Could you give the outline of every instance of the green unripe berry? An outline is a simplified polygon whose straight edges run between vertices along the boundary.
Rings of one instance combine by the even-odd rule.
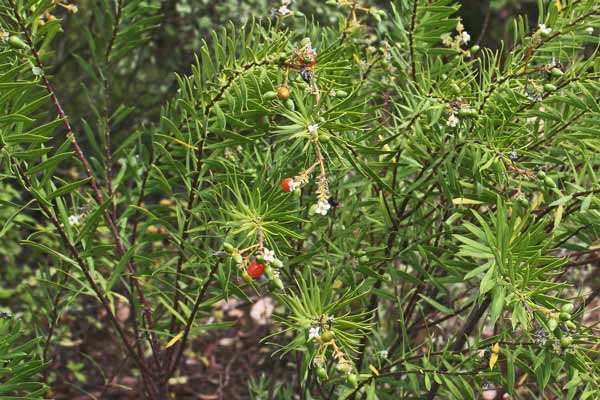
[[[359,258],[359,262],[361,263],[365,263],[369,262],[369,257],[365,255],[364,255],[360,257]]]
[[[325,3],[326,5],[333,6],[337,6],[337,0],[327,0]]]
[[[557,90],[557,87],[555,85],[548,83],[543,85],[545,91],[546,90],[548,92],[553,92]]]
[[[249,275],[247,271],[243,271],[242,274],[242,278],[245,282],[249,284],[250,283],[253,281],[253,278]]]
[[[292,14],[296,17],[303,17],[304,15],[305,14],[299,11],[296,11]]]
[[[264,273],[267,279],[271,280],[271,278],[272,280],[274,275],[273,268],[270,266],[272,265],[267,264],[264,269]]]
[[[286,109],[287,107],[290,111],[294,111],[295,109],[295,104],[293,100],[292,99],[288,99],[285,103]]]
[[[472,118],[477,116],[477,111],[473,109],[469,108],[463,108],[458,111],[458,116],[464,118]]]
[[[472,52],[470,53],[475,53],[479,51],[480,50],[480,46],[479,45],[476,45],[472,46],[470,50]]]
[[[325,142],[325,143],[330,141],[331,137],[331,136],[329,133],[325,132],[319,132],[319,141],[321,142]]]
[[[324,380],[328,378],[328,376],[326,368],[322,367],[318,367],[315,372],[319,380]]]
[[[569,320],[570,321],[566,321],[565,324],[570,330],[575,330],[576,328],[576,324],[573,322]]]
[[[360,257],[366,255],[366,252],[363,250],[357,250],[353,253],[358,257]]]
[[[240,253],[234,253],[232,257],[233,261],[237,264],[242,264],[243,260],[243,259]]]
[[[264,262],[264,256],[261,254],[257,254],[259,255],[255,255],[257,256],[255,257],[257,262],[262,263]]]
[[[296,188],[293,193],[294,193],[294,197],[296,198],[300,198],[302,194],[302,192],[300,188]]]
[[[555,319],[553,318],[548,320],[548,328],[550,332],[554,331],[558,326],[558,321]]]
[[[575,308],[574,304],[570,303],[566,303],[561,307],[561,311],[565,313],[569,313],[573,312],[574,308]]]
[[[282,280],[278,277],[277,277],[272,280],[272,282],[274,287],[279,290],[284,290],[284,285]]]
[[[560,343],[561,347],[565,348],[569,347],[572,343],[573,342],[573,338],[570,336],[564,336],[560,339]]]
[[[341,373],[346,372],[347,368],[345,364],[339,363],[337,363],[335,367],[336,370]]]
[[[223,245],[224,250],[228,253],[231,254],[233,253],[235,249],[234,246],[227,242],[226,241]]]
[[[553,179],[551,177],[547,176],[544,179],[544,184],[549,187],[552,188],[556,188],[557,186]]]
[[[349,94],[346,91],[342,90],[337,90],[335,91],[336,97],[338,97],[343,98],[347,96]]]
[[[558,68],[555,67],[550,70],[551,75],[555,77],[560,77],[564,75],[564,72]]]
[[[454,83],[452,83],[450,87],[453,94],[457,95],[461,93],[461,90],[458,84]]]
[[[271,263],[270,261],[270,265],[275,268],[279,268],[283,267],[283,265],[282,261],[278,259],[274,259]]]
[[[334,337],[334,332],[330,330],[327,330],[322,333],[320,337],[322,342],[327,343],[325,342],[330,342]]]
[[[9,37],[8,42],[11,47],[17,49],[25,49],[28,47],[26,43],[20,38],[17,36],[15,36],[14,35]]]
[[[559,315],[559,319],[562,321],[567,321],[571,319],[572,317],[573,316],[569,313],[565,312],[561,312]]]
[[[273,91],[268,91],[262,95],[265,100],[272,100],[276,98],[277,97],[277,93]]]
[[[539,170],[537,173],[537,176],[538,178],[543,180],[546,176],[546,174],[543,170]]]
[[[519,204],[524,207],[529,207],[530,204],[528,200],[525,196],[520,196],[518,199]]]
[[[356,374],[352,373],[351,373],[347,375],[346,380],[348,384],[352,387],[357,387],[358,383],[358,378]]]

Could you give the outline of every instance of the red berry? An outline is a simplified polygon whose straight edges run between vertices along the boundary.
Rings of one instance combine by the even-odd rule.
[[[295,181],[291,178],[286,178],[282,181],[281,185],[282,189],[287,192],[291,192],[292,190],[292,183]]]
[[[316,63],[316,55],[314,54],[311,54],[304,56],[303,60],[302,60],[305,67],[311,67],[315,65]]]
[[[256,279],[262,276],[264,272],[264,268],[265,268],[263,264],[259,264],[257,261],[253,261],[247,268],[248,273],[252,278]]]

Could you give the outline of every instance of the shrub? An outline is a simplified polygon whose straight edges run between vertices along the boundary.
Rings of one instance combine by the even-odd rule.
[[[44,334],[43,357],[51,363],[65,313],[72,312],[93,319],[98,307],[121,353],[101,366],[117,377],[125,364],[139,375],[138,396],[165,399],[181,374],[182,360],[194,356],[185,349],[197,337],[236,324],[213,317],[215,304],[235,298],[250,304],[263,295],[275,299],[276,313],[263,342],[276,356],[298,365],[250,382],[255,398],[386,398],[590,398],[598,396],[596,320],[599,207],[598,157],[600,70],[597,54],[600,5],[594,0],[538,2],[539,14],[535,27],[519,16],[509,28],[513,42],[499,49],[481,47],[456,16],[459,7],[451,1],[395,0],[385,11],[351,0],[329,1],[327,7],[341,16],[338,26],[319,25],[287,5],[268,18],[218,28],[198,50],[189,74],[177,75],[177,94],[165,100],[158,116],[147,112],[148,97],[125,105],[115,93],[130,99],[131,77],[144,76],[145,64],[134,61],[147,51],[161,20],[161,9],[143,0],[89,3],[95,20],[77,32],[85,50],[75,56],[83,75],[74,98],[88,101],[80,119],[69,119],[69,97],[45,66],[55,63],[53,44],[62,27],[57,10],[77,11],[75,5],[50,1],[1,0],[0,7],[4,43],[0,49],[0,136],[2,184],[19,190],[1,203],[13,211],[2,222],[18,235],[28,263],[35,270],[41,314],[30,318]],[[124,306],[131,315],[119,315]]]

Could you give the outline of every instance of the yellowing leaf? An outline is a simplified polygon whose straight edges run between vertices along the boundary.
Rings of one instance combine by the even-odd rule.
[[[378,370],[377,371],[376,367],[371,364],[370,363],[369,368],[373,373],[375,376],[379,376],[380,374]]]
[[[491,354],[489,363],[490,369],[493,369],[498,359],[500,348],[500,347],[499,343],[495,343],[492,347],[492,354]]]
[[[179,341],[182,337],[184,333],[183,331],[174,336],[166,345],[165,348],[169,348]]]
[[[559,226],[562,219],[563,214],[564,210],[564,206],[562,204],[558,206],[556,210],[554,222],[554,229],[557,229]]]
[[[468,204],[474,205],[479,204],[483,204],[482,202],[477,200],[465,198],[454,198],[451,202],[455,205],[470,205]]]
[[[499,353],[500,349],[500,345],[498,342],[496,343],[492,346],[492,352],[497,353]]]
[[[562,9],[562,7],[561,0],[555,0],[557,10],[560,12]]]
[[[538,207],[544,200],[543,194],[539,194],[539,195],[535,197],[531,208],[532,210],[536,210]]]

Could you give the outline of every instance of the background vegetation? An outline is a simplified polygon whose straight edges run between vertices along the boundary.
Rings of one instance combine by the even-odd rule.
[[[431,399],[593,399],[599,397],[598,275],[600,243],[599,127],[600,63],[597,56],[600,6],[595,0],[477,1],[426,0],[297,2],[146,0],[114,1],[0,0],[0,398],[78,398]]]

